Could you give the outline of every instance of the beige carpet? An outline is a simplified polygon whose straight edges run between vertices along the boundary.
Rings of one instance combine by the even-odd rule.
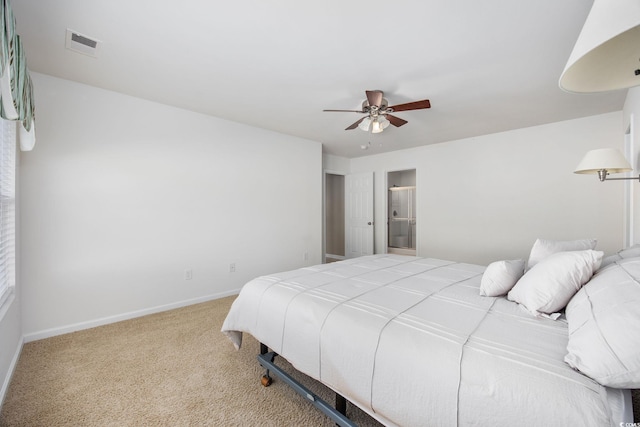
[[[262,371],[256,359],[259,349],[258,343],[246,333],[243,348],[238,352],[219,330],[234,296],[205,303],[92,329],[34,342],[25,345],[0,415],[0,426],[277,426],[334,426],[333,422],[276,378],[272,386],[265,388],[259,384]],[[333,403],[335,395],[316,382],[294,371],[280,358],[279,363],[329,403]],[[349,403],[347,413],[358,425],[373,426],[379,424]]]
[[[276,378],[268,389],[259,385],[263,371],[256,359],[259,349],[258,342],[246,333],[242,350],[236,351],[231,343],[219,330],[234,296],[162,313],[29,343],[25,345],[0,415],[0,426],[259,426],[334,426],[333,422]],[[297,378],[313,388],[314,392],[330,403],[334,403],[334,394],[312,380],[297,373]],[[349,404],[346,414],[361,425],[378,425],[375,421]],[[280,358],[276,362],[292,371]]]

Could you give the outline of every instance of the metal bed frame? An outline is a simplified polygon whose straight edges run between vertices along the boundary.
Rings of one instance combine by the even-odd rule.
[[[257,357],[259,363],[266,371],[261,380],[262,385],[266,387],[272,383],[272,373],[299,394],[305,398],[318,409],[333,420],[339,427],[356,427],[358,426],[346,417],[346,408],[347,400],[342,396],[336,392],[335,408],[312,392],[307,388],[274,363],[275,357],[279,355],[274,352],[269,352],[268,346],[260,342],[260,353]]]

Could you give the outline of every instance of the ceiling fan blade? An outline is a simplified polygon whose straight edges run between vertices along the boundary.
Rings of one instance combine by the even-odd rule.
[[[429,100],[421,100],[423,101],[418,101],[391,106],[387,107],[394,110],[394,112],[420,109],[424,109],[432,107]]]
[[[365,116],[360,119],[345,129],[346,130],[351,130],[356,128],[367,116]]]
[[[399,127],[409,122],[407,122],[407,121],[398,117],[389,114],[385,114],[386,117],[393,126]]]
[[[365,113],[364,111],[360,110],[344,110],[330,109],[326,109],[322,111],[325,112],[352,112],[361,113]]]
[[[367,101],[368,99],[369,106],[375,106],[380,107],[381,104],[383,99],[383,92],[378,90],[373,90],[375,91],[366,91]]]

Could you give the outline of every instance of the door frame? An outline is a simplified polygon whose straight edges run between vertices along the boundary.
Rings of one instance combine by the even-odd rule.
[[[624,224],[625,228],[624,237],[624,247],[631,247],[635,242],[635,226],[636,228],[634,211],[635,199],[634,201],[635,188],[633,185],[633,180],[624,181],[625,186],[624,195]],[[625,175],[629,177],[637,176],[636,170],[638,166],[637,163],[635,143],[634,115],[632,112],[629,118],[629,125],[625,131],[624,140],[625,157],[631,164],[632,170]]]

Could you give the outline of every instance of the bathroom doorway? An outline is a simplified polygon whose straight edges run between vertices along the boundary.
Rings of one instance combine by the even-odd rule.
[[[387,253],[393,253],[411,255],[416,255],[416,238],[417,234],[416,209],[416,169],[388,172],[387,177],[388,188],[387,201]]]

